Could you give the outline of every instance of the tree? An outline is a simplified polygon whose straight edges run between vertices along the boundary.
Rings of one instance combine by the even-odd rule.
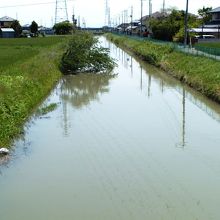
[[[69,21],[66,21],[62,22],[55,24],[53,28],[56,34],[59,35],[65,35],[71,33],[72,28],[73,30],[73,26]]]
[[[32,21],[32,23],[30,27],[31,33],[35,34],[33,35],[36,36],[38,35],[38,24],[34,21]]]
[[[180,30],[181,26],[183,26],[184,22],[184,11],[178,11],[174,9],[175,10],[172,10],[171,14],[166,17],[154,18],[152,18],[150,22],[150,26],[152,30],[154,38],[161,40],[171,41],[173,40],[173,36]]]
[[[211,21],[212,17],[211,13],[210,12],[212,9],[212,7],[204,7],[203,5],[203,8],[198,10],[198,14],[201,16],[202,20],[202,24],[204,24],[210,21]]]
[[[13,21],[13,23],[11,24],[11,28],[13,28],[15,32],[15,36],[18,37],[20,36],[22,32],[22,28],[18,20],[17,20]]]
[[[155,38],[161,40],[171,41],[175,40],[176,41],[183,42],[184,36],[184,25],[185,11],[181,10],[177,10],[173,9],[170,14],[165,17],[155,18],[151,18],[150,22],[150,26],[152,30],[154,39]],[[188,14],[188,23],[189,27],[197,26],[198,20],[196,16],[192,14]]]

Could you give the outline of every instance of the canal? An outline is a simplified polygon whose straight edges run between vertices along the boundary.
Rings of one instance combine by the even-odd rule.
[[[0,170],[0,220],[7,220],[74,220],[197,220],[220,220],[220,214],[219,210],[220,198],[220,106],[197,93],[159,70],[144,63],[102,38],[102,44],[110,49],[111,55],[118,63],[113,75],[82,75],[64,77],[42,105],[57,103],[58,107],[54,111],[42,116],[33,116],[26,126],[24,138],[17,140],[8,161],[1,161]]]

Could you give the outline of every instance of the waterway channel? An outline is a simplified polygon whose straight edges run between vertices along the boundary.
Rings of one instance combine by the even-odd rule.
[[[220,198],[220,106],[195,92],[159,70],[144,63],[102,38],[102,44],[110,48],[111,56],[115,58],[118,64],[114,71],[114,76],[91,75],[65,76],[43,104],[58,103],[57,109],[44,116],[33,117],[26,126],[24,137],[16,142],[8,161],[0,165],[0,220],[7,220],[143,220],[220,220],[220,214],[219,210]]]

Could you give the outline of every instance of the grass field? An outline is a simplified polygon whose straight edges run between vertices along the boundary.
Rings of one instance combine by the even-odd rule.
[[[200,46],[212,48],[220,48],[220,42],[214,42],[212,43],[199,43],[196,45]]]
[[[61,57],[64,51],[65,45],[68,39],[64,37],[48,37],[43,38],[35,38],[13,39],[0,39],[0,147],[4,146],[9,146],[14,137],[15,137],[22,133],[22,128],[25,121],[26,121],[30,114],[40,101],[44,98],[59,79],[61,75],[58,66]]]
[[[64,37],[47,37],[43,38],[24,38],[4,39],[0,38],[0,72],[9,66],[14,65],[21,63],[25,60],[30,58],[39,53],[42,49],[43,48],[47,48],[51,46],[60,42],[63,38]]]

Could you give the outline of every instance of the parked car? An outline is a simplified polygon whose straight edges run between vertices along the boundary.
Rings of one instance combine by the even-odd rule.
[[[198,39],[213,39],[216,37],[213,35],[196,35],[195,38]]]

